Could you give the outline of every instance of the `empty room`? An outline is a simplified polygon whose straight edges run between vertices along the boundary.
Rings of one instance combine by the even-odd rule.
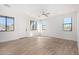
[[[79,5],[77,4],[0,4],[0,55],[78,55],[79,53],[79,35],[78,37],[79,33]]]

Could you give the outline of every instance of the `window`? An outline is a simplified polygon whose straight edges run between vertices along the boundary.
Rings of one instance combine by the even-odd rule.
[[[14,18],[13,17],[1,16],[0,17],[0,32],[7,31],[14,31]]]
[[[37,21],[31,20],[30,23],[31,30],[37,30]]]
[[[47,24],[47,23],[44,19],[42,22],[42,30],[46,30]]]
[[[6,31],[6,18],[4,17],[0,17],[0,31]]]
[[[71,17],[69,18],[64,18],[64,30],[68,31],[72,31],[72,21]]]
[[[38,20],[37,23],[37,28],[38,32],[41,32],[42,30],[42,20]]]
[[[47,24],[45,20],[41,20],[35,21],[36,20],[31,20],[30,23],[31,30],[40,30],[38,31],[42,30],[46,30],[46,26]]]
[[[7,31],[13,31],[14,29],[14,18],[10,17],[7,17]]]

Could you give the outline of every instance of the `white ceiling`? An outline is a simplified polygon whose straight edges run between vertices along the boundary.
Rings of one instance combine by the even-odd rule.
[[[47,10],[47,12],[49,12],[50,13],[50,16],[57,16],[57,15],[65,14],[65,13],[71,13],[71,12],[74,12],[79,10],[79,5],[78,4],[10,4],[10,7],[4,6],[4,5],[0,5],[2,8],[5,8],[6,10],[10,10],[11,12],[14,11],[14,12],[19,12],[19,13],[22,13],[30,17],[34,17],[35,18],[36,17],[36,18],[40,16],[40,11],[41,9]],[[11,10],[12,10],[12,11]]]

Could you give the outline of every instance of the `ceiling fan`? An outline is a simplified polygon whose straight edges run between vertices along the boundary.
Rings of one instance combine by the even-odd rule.
[[[40,11],[42,16],[43,15],[47,17],[48,17],[50,13],[45,10],[41,9]]]
[[[7,4],[2,4],[6,7],[11,7],[11,5]]]

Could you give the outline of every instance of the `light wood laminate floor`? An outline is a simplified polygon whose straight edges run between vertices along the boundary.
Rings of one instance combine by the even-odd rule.
[[[2,43],[0,43],[0,55],[77,55],[78,53],[77,44],[78,43],[74,41],[61,39],[49,37],[30,37],[28,38],[23,38],[16,40]]]

